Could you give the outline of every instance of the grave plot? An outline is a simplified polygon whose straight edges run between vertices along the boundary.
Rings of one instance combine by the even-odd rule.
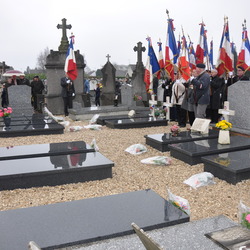
[[[11,121],[9,126],[6,126],[3,121],[3,119],[1,119],[0,124],[0,137],[7,137],[28,136],[36,135],[49,134],[62,134],[64,131],[64,126],[54,121],[53,119],[45,117],[43,114],[32,114],[34,115],[25,116],[27,115],[19,116],[13,116],[11,117]]]
[[[55,155],[40,157],[11,160],[1,161],[0,164],[0,190],[10,190],[18,188],[26,188],[46,186],[53,186],[81,182],[99,180],[107,178],[112,178],[112,168],[114,163],[98,152],[86,152],[84,153],[79,153],[59,155]]]
[[[19,159],[26,158],[39,157],[55,155],[62,155],[80,153],[94,152],[94,149],[93,149],[87,144],[83,141],[74,141],[70,142],[53,143],[47,144],[38,144],[28,145],[16,146],[0,147],[0,161],[6,160]],[[1,162],[0,165],[1,167]]]
[[[207,139],[217,138],[218,136],[218,131],[214,130],[209,130],[209,134],[202,134],[198,132],[185,131],[178,133],[178,135],[173,137],[172,133],[157,134],[147,135],[145,136],[146,142],[148,145],[162,152],[170,151],[169,150],[169,144],[172,144],[185,142],[202,140]]]
[[[166,126],[168,125],[168,121],[164,118],[158,118],[154,119],[153,117],[149,117],[145,118],[137,118],[121,119],[107,120],[106,122],[106,126],[110,128],[119,129],[137,128],[141,128],[155,126]]]
[[[9,250],[15,250],[26,249],[29,241],[34,241],[43,249],[54,249],[57,247],[62,247],[105,239],[134,233],[130,223],[136,221],[144,230],[150,230],[165,227],[182,223],[189,221],[190,217],[151,190],[138,191],[114,195],[86,199],[28,208],[4,211],[0,211],[0,244],[2,249]]]
[[[225,145],[218,144],[218,139],[212,139],[196,141],[173,144],[169,145],[170,151],[170,155],[191,165],[196,165],[194,164],[202,163],[201,157],[209,155],[218,154],[242,150],[250,148],[250,138],[243,137],[239,136],[232,136],[230,140],[231,140],[231,144]]]
[[[230,153],[217,154],[209,156],[205,156],[201,158],[204,163],[204,171],[212,173],[214,176],[226,181],[229,183],[233,184],[237,184],[239,182],[250,178],[250,150],[241,150],[243,151],[229,152]]]

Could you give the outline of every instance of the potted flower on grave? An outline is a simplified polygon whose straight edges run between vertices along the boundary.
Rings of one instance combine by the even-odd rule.
[[[11,122],[11,118],[10,116],[13,111],[11,107],[6,107],[8,108],[4,108],[0,110],[0,117],[3,117],[3,122],[4,120],[5,127],[9,127]]]
[[[178,135],[180,131],[180,127],[178,125],[175,125],[171,126],[170,130],[172,134],[172,136],[177,136]]]
[[[230,144],[230,135],[229,131],[232,127],[232,124],[229,122],[225,120],[221,120],[220,122],[216,123],[215,127],[220,129],[219,133],[218,142],[220,144]]]
[[[142,97],[139,95],[135,94],[133,98],[134,101],[138,101],[142,100]]]

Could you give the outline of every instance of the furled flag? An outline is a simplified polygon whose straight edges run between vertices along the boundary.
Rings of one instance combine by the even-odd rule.
[[[229,27],[227,18],[225,18],[225,21],[222,36],[220,45],[219,54],[217,62],[217,66],[218,74],[219,76],[226,72],[234,71],[233,70],[233,54],[232,54],[230,41],[229,34]]]
[[[196,57],[196,64],[200,63],[204,63],[204,57],[206,58],[208,54],[208,50],[207,41],[206,32],[204,28],[205,25],[203,21],[200,23],[201,27],[200,29],[200,33],[199,42],[197,46],[195,55]]]
[[[213,58],[213,40],[211,40],[210,45],[209,59],[209,63],[210,67],[208,68],[213,69],[214,69]]]
[[[248,37],[246,25],[246,20],[244,24],[243,23],[242,39],[242,43],[241,50],[238,57],[237,66],[241,66],[246,70],[244,71],[250,70],[250,45]]]
[[[159,47],[158,57],[158,61],[160,69],[160,70],[157,75],[158,79],[160,79],[162,70],[163,70],[165,65],[164,62],[162,50],[162,44],[160,38],[158,43],[157,43]]]
[[[189,38],[190,42],[188,48],[188,55],[189,63],[191,70],[195,69],[196,67],[195,53],[193,45],[193,41],[192,43],[190,37]]]
[[[179,35],[179,40],[177,42],[177,57],[176,57],[178,61],[178,59],[180,54],[181,48],[181,44],[180,37]]]
[[[165,69],[168,74],[171,78],[173,81],[174,79],[174,64],[176,64],[177,60],[178,52],[175,38],[174,34],[173,19],[168,18],[168,26],[166,43],[165,54]]]
[[[182,41],[182,46],[179,58],[179,64],[178,62],[179,71],[183,79],[186,79],[184,80],[188,81],[190,77],[190,68],[189,63],[187,57],[187,44],[185,36],[183,34]]]
[[[153,89],[153,74],[157,74],[160,69],[160,67],[154,51],[152,45],[151,38],[149,37],[147,37],[148,45],[148,55],[147,59],[145,72],[144,77],[144,81],[146,84],[146,90],[148,91]]]
[[[76,79],[78,74],[77,72],[77,68],[75,56],[73,45],[74,43],[74,36],[71,36],[70,38],[70,42],[67,53],[66,58],[64,70],[67,73],[71,80],[75,80]]]

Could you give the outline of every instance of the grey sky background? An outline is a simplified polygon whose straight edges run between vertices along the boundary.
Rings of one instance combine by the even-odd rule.
[[[152,39],[154,49],[157,55],[158,48],[157,43],[160,37],[163,45],[163,54],[165,45],[167,28],[167,18],[166,9],[168,9],[171,17],[174,21],[176,41],[182,33],[182,26],[187,40],[189,35],[194,44],[195,49],[198,42],[200,28],[199,24],[203,20],[206,25],[208,42],[213,38],[214,44],[214,63],[216,63],[225,15],[229,18],[230,41],[234,41],[239,52],[241,45],[242,22],[246,19],[248,28],[250,25],[250,0],[213,0],[207,1],[197,0],[103,0],[13,0],[1,2],[0,27],[1,32],[0,61],[4,61],[15,69],[25,71],[28,65],[31,69],[36,67],[38,55],[47,47],[53,50],[58,50],[63,31],[57,29],[57,24],[61,23],[61,18],[66,18],[68,24],[72,24],[72,29],[66,33],[69,37],[72,31],[75,36],[75,43],[74,48],[84,55],[87,66],[94,70],[103,66],[107,60],[106,55],[111,54],[110,62],[120,64],[135,64],[137,58],[133,48],[140,40],[147,49],[146,38],[148,34]],[[143,63],[146,64],[147,50],[143,55]]]

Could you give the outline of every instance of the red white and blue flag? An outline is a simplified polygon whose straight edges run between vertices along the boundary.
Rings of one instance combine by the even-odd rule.
[[[217,66],[218,74],[219,76],[226,72],[230,72],[233,71],[233,56],[231,48],[230,40],[229,35],[229,27],[228,22],[226,17],[225,21],[222,35],[219,52],[219,56],[217,62]]]
[[[163,70],[165,66],[164,61],[162,50],[162,44],[160,39],[158,43],[157,43],[159,47],[158,56],[158,61],[160,69],[160,70],[157,76],[158,78],[159,80],[161,76],[161,71]]]
[[[196,64],[200,63],[204,63],[204,57],[206,58],[208,54],[208,50],[207,41],[206,32],[204,28],[205,24],[203,23],[204,22],[200,23],[201,27],[200,29],[200,33],[199,42],[197,46],[195,56],[196,54]]]
[[[71,36],[70,38],[70,42],[66,57],[65,65],[64,70],[68,75],[71,80],[75,80],[76,79],[78,74],[77,69],[76,61],[75,56],[73,45],[74,43],[74,36]]]
[[[209,59],[209,63],[210,67],[208,68],[213,69],[214,69],[213,58],[213,40],[211,40],[210,45]]]
[[[191,70],[195,69],[196,67],[195,50],[194,52],[193,42],[190,41],[188,48],[188,53],[189,63]]]
[[[173,19],[168,18],[168,26],[166,43],[165,54],[165,69],[168,74],[171,78],[173,81],[174,79],[174,64],[176,64],[178,56],[178,52],[175,38],[174,33]]]
[[[152,46],[151,38],[149,37],[147,37],[148,45],[148,55],[147,59],[145,72],[144,77],[144,81],[146,84],[146,90],[148,91],[153,89],[153,75],[158,73],[160,71],[160,67],[156,56],[154,50]]]
[[[238,57],[237,66],[241,66],[246,70],[244,71],[250,70],[250,45],[247,32],[246,24],[244,25],[243,26],[242,39],[242,43],[241,50]]]

